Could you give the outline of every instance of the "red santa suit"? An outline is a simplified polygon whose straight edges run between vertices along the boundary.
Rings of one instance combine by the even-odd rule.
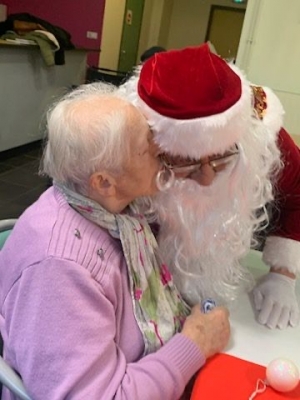
[[[266,242],[264,250],[264,260],[269,265],[280,267],[287,267],[290,271],[295,273],[300,271],[300,151],[285,129],[281,128],[278,134],[277,141],[284,167],[279,177],[275,190],[275,202],[278,207],[278,218]]]
[[[218,56],[211,53],[207,44],[197,47],[193,47],[156,54],[144,63],[135,76],[119,90],[142,111],[154,133],[154,138],[163,151],[176,159],[200,160],[204,157],[216,154],[222,154],[235,144],[240,149],[240,162],[246,172],[242,180],[235,170],[237,184],[243,187],[235,214],[244,213],[244,222],[240,224],[237,217],[232,226],[224,220],[227,225],[227,234],[235,230],[235,236],[242,231],[240,225],[249,233],[245,234],[236,250],[236,258],[243,256],[245,250],[251,246],[250,236],[254,236],[259,224],[253,216],[254,210],[265,209],[266,204],[271,202],[275,210],[269,221],[266,212],[262,221],[270,227],[263,251],[263,259],[275,272],[270,272],[254,289],[254,301],[259,312],[258,321],[272,328],[276,327],[283,328],[290,324],[295,327],[299,322],[299,309],[295,293],[295,280],[279,273],[282,267],[293,275],[300,271],[300,151],[283,127],[283,119],[284,111],[278,98],[269,88],[256,86],[250,83],[236,66],[230,65]],[[234,248],[227,253],[224,245],[224,253],[235,266],[235,260],[230,260],[230,254],[234,252]],[[179,264],[189,257],[187,253],[177,260]],[[211,237],[220,236],[220,232],[211,232]],[[179,287],[184,275],[179,274],[178,279]],[[190,285],[197,286],[197,281],[192,279]],[[198,226],[206,222],[199,218]],[[160,222],[163,228],[164,222],[161,218]],[[235,274],[234,267],[229,272]],[[253,215],[248,218],[247,213]],[[210,226],[207,221],[208,232]],[[167,246],[166,242],[161,246]]]

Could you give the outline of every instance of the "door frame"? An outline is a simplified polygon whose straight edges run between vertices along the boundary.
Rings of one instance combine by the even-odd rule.
[[[246,11],[246,8],[231,7],[227,6],[215,5],[211,5],[210,10],[209,18],[206,32],[205,41],[206,42],[210,41],[210,33],[215,11],[223,11],[221,10],[227,11],[231,11],[241,13],[245,15]]]
[[[118,70],[121,71],[123,70],[121,65],[122,61],[122,45],[124,40],[124,36],[127,23],[126,21],[128,9],[128,0],[126,0],[125,5],[123,20],[122,29],[121,35],[119,52],[118,65]],[[140,19],[138,20],[139,24],[137,28],[138,34],[136,38],[137,40],[134,51],[135,55],[135,61],[133,65],[131,66],[133,67],[135,66],[137,62],[137,58],[139,47],[140,38],[143,20],[143,18],[145,7],[145,0],[142,0],[142,10]],[[124,72],[128,72],[132,69],[127,70],[129,71],[122,71]]]

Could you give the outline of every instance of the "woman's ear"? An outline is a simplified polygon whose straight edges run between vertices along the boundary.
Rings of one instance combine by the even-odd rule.
[[[110,197],[115,196],[116,190],[116,180],[109,174],[105,172],[95,172],[89,177],[90,188],[93,193],[102,197]]]

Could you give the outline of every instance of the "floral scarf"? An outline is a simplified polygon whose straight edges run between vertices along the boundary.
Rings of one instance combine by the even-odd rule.
[[[129,281],[134,313],[137,322],[143,336],[145,346],[144,355],[154,352],[170,339],[175,333],[180,331],[183,323],[189,312],[189,308],[184,302],[174,284],[167,266],[159,260],[157,242],[145,217],[138,213],[136,205],[132,204],[127,214],[113,214],[107,211],[96,202],[73,191],[62,185],[54,184],[60,190],[69,204],[78,212],[101,227],[108,230],[113,237],[120,239],[128,270]]]

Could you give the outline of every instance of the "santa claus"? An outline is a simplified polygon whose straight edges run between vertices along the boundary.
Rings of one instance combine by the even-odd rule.
[[[254,304],[258,312],[258,321],[270,328],[296,326],[299,321],[299,310],[295,292],[296,273],[300,268],[300,151],[282,126],[284,112],[279,100],[269,88],[252,85],[238,69],[210,51],[208,45],[159,53],[150,58],[121,89],[126,95],[145,115],[163,153],[162,160],[165,167],[157,181],[162,191],[153,201],[160,227],[158,238],[161,253],[173,273],[174,281],[187,301],[192,305],[207,297],[216,299],[217,303],[229,305],[238,298],[239,293],[253,289]],[[256,284],[248,270],[241,265],[241,260],[259,240],[259,233],[269,228],[263,251],[263,259],[271,270]]]

